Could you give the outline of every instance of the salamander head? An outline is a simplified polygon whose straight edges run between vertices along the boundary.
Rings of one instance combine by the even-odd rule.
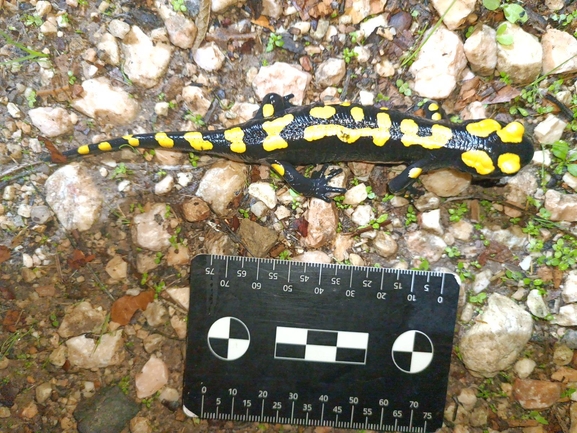
[[[472,135],[477,137],[485,145],[463,152],[461,158],[466,170],[476,177],[491,178],[499,178],[516,174],[524,166],[531,162],[534,152],[534,146],[531,137],[525,133],[525,128],[521,123],[516,121],[506,124],[502,124],[492,119],[484,119],[480,121],[469,122],[466,126],[467,131]]]

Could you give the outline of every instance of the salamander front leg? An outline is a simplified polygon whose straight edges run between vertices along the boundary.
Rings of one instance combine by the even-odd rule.
[[[398,175],[394,178],[389,181],[388,186],[390,192],[394,194],[400,193],[412,185],[418,178],[422,173],[427,171],[432,168],[430,159],[423,159],[414,163],[409,166]]]
[[[299,173],[290,163],[276,160],[268,161],[272,169],[279,175],[297,192],[305,196],[318,198],[327,202],[331,201],[327,194],[335,193],[341,194],[347,191],[343,188],[334,187],[327,184],[330,180],[342,172],[342,169],[334,169],[325,175],[328,165],[324,165],[321,169],[313,173],[312,178],[308,178]]]

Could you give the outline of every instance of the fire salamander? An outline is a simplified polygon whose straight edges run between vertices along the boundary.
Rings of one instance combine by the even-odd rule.
[[[227,129],[199,132],[163,132],[125,136],[111,140],[85,146],[63,153],[68,157],[113,151],[125,146],[149,148],[162,148],[180,151],[211,154],[242,162],[267,164],[295,190],[304,195],[328,201],[328,193],[343,193],[344,189],[330,186],[328,181],[341,172],[340,168],[325,174],[327,162],[358,161],[381,163],[406,163],[408,167],[389,182],[389,189],[393,194],[402,191],[411,185],[421,174],[434,169],[451,167],[470,174],[476,178],[495,179],[514,174],[531,161],[534,151],[533,143],[520,122],[504,124],[492,119],[472,120],[457,124],[447,122],[438,103],[430,102],[425,107],[426,119],[389,109],[348,103],[333,105],[316,104],[307,106],[295,106],[289,102],[293,95],[267,94],[254,118],[245,123]],[[312,164],[325,163],[324,167],[309,178],[305,177],[295,169],[294,164]]]

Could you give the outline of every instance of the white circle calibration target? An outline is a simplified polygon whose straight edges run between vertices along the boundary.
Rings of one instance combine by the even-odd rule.
[[[418,373],[426,369],[432,361],[434,350],[432,341],[427,335],[420,331],[416,330],[410,330],[397,337],[392,347],[392,358],[395,365],[402,371],[406,373],[413,374]]]
[[[222,317],[212,324],[208,332],[207,341],[209,348],[213,355],[222,360],[231,361],[238,359],[244,355],[248,349],[250,344],[250,333],[246,325],[240,320],[234,317]]]

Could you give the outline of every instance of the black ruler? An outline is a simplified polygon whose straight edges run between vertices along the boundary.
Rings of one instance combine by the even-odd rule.
[[[187,353],[184,376],[183,407],[189,416],[212,419],[410,432],[431,432],[442,426],[459,290],[459,284],[454,274],[339,265],[333,265],[238,257],[202,255],[192,261]]]

